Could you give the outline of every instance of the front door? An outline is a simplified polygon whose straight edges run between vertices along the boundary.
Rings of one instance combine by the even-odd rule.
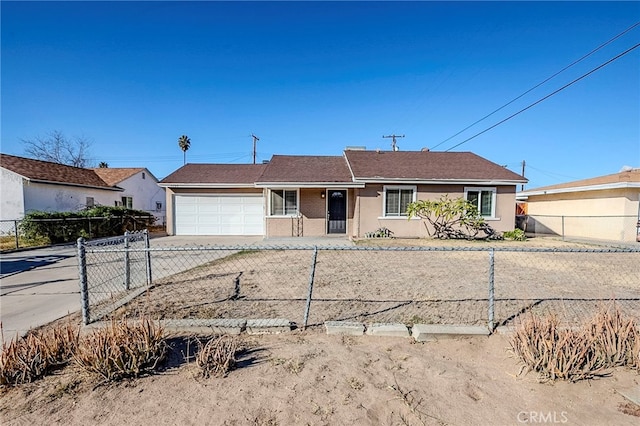
[[[345,190],[328,190],[328,228],[327,230],[328,234],[346,234],[346,228],[347,194]]]

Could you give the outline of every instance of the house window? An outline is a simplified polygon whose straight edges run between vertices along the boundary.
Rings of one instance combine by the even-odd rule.
[[[388,186],[384,188],[384,217],[407,217],[407,208],[410,203],[416,200],[416,186],[398,186],[394,187]]]
[[[298,194],[297,190],[271,190],[270,205],[270,213],[272,216],[285,215],[295,215],[298,211]]]
[[[469,188],[465,188],[465,199],[472,203],[477,208],[480,215],[484,217],[495,218],[496,194],[496,187],[486,188],[475,188],[471,187]]]
[[[127,208],[128,209],[133,209],[133,197],[123,197],[121,198],[122,202],[122,206]]]
[[[146,177],[145,172],[142,172],[142,178],[143,180],[147,178]]]
[[[161,211],[162,209],[162,204],[163,203],[159,202],[154,203],[156,204],[156,211]]]
[[[95,206],[95,204],[94,197],[86,197],[86,206],[87,208],[91,208]]]

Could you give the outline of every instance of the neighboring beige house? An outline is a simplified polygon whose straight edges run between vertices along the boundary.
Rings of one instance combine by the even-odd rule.
[[[528,217],[527,232],[556,234],[570,237],[629,242],[638,240],[638,222],[640,218],[640,168],[614,174],[533,189],[518,193],[518,199],[525,201]]]
[[[165,178],[159,184],[167,189],[167,233],[178,235],[257,235],[272,237],[342,235],[357,238],[383,227],[390,229],[396,237],[425,237],[428,233],[422,220],[406,217],[407,203],[424,199],[437,199],[446,193],[450,198],[465,197],[478,205],[479,210],[494,229],[504,231],[514,229],[516,185],[526,183],[526,178],[470,152],[390,151],[368,151],[360,149],[347,149],[342,156],[293,156],[275,155],[267,164],[247,165],[219,164],[187,164]]]

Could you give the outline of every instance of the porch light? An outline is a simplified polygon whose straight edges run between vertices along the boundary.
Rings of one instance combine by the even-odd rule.
[[[325,199],[325,193],[323,190],[321,193],[321,198],[324,199]]]

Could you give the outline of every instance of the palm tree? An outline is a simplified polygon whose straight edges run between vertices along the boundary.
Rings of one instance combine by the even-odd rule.
[[[191,142],[188,136],[184,135],[183,135],[179,138],[178,143],[179,146],[182,150],[184,155],[184,159],[183,164],[186,164],[186,151],[190,148],[190,144]]]
[[[108,163],[104,162],[100,162],[98,167],[101,168],[107,168],[109,167]]]

